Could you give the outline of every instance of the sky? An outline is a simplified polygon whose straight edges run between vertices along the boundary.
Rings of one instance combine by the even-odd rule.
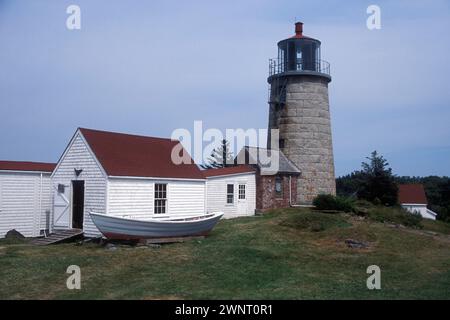
[[[268,60],[277,54],[277,42],[293,34],[295,20],[304,21],[304,34],[322,40],[322,59],[330,62],[332,79],[329,90],[336,175],[343,175],[358,169],[371,151],[376,150],[387,159],[395,174],[420,176],[433,175],[450,175],[450,87],[448,77],[450,73],[450,0],[340,1],[336,0],[280,1],[214,1],[22,0],[0,0],[0,159],[57,162],[77,127],[83,127],[169,138],[176,128],[193,129],[195,120],[203,120],[203,128],[267,128],[268,116]],[[377,4],[381,10],[381,30],[369,30],[366,25],[367,6]],[[74,4],[81,8],[81,30],[70,30],[66,28],[67,7]]]

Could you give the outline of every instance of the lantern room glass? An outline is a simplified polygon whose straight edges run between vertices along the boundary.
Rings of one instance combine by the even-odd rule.
[[[289,39],[279,43],[278,60],[281,66],[282,72],[291,71],[315,71],[320,72],[320,42],[313,39],[306,39]]]

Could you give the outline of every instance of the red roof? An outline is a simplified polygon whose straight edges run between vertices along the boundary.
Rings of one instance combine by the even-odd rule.
[[[79,128],[81,132],[98,160],[108,175],[113,176],[149,177],[170,178],[204,179],[200,169],[192,160],[189,154],[187,154],[191,164],[182,164],[178,165],[174,163],[171,158],[172,149],[181,142],[168,139],[142,136],[110,132]],[[183,153],[188,152],[182,147]]]
[[[399,185],[399,190],[398,199],[400,204],[427,204],[427,200],[424,188],[422,184],[402,184],[404,185]]]
[[[212,177],[228,175],[244,173],[250,173],[255,172],[254,168],[248,165],[237,165],[239,166],[235,166],[220,168],[211,169],[203,170],[203,173],[204,177]]]
[[[56,166],[56,164],[52,163],[33,162],[15,161],[0,161],[0,170],[15,171],[28,171],[47,172],[51,173],[54,169]]]

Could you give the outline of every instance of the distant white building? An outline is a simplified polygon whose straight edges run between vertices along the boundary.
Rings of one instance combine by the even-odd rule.
[[[410,213],[418,213],[424,218],[436,220],[437,214],[431,210],[427,208],[427,200],[423,185],[421,184],[404,184],[399,186],[399,194],[398,198],[399,202],[403,208],[407,209]]]

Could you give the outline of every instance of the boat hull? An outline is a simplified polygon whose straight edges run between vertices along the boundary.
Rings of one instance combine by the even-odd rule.
[[[173,221],[156,221],[151,220],[147,221],[122,218],[93,213],[90,213],[91,217],[94,223],[102,234],[108,239],[127,240],[135,240],[157,238],[187,237],[190,236],[204,236],[208,234],[222,217],[222,214],[214,214],[210,217],[203,219],[199,218],[192,218],[185,220],[178,219]]]

